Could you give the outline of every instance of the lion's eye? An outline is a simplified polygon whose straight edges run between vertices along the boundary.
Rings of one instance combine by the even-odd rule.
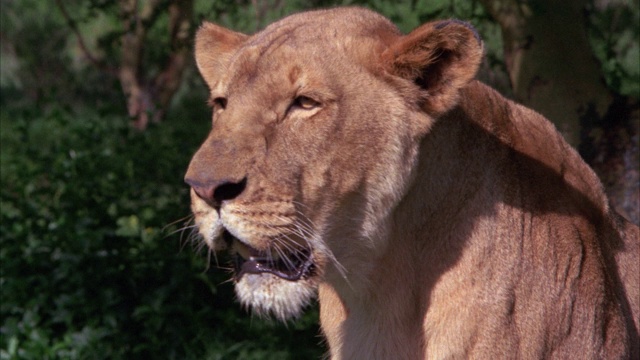
[[[208,105],[211,107],[215,110],[218,110],[225,109],[227,104],[227,99],[223,97],[218,97],[210,99],[209,98]]]
[[[296,97],[292,105],[299,108],[306,110],[310,110],[320,105],[320,103],[315,100],[305,96],[300,96]]]

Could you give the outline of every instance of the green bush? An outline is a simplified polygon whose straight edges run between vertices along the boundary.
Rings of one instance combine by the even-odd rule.
[[[208,265],[206,253],[197,254],[188,243],[190,229],[183,231],[189,211],[188,191],[182,180],[189,159],[208,130],[205,114],[192,115],[183,109],[180,118],[169,119],[162,125],[141,133],[131,130],[125,118],[88,111],[77,113],[56,109],[44,112],[30,110],[4,110],[0,113],[1,153],[0,264],[1,326],[0,359],[128,359],[135,358],[168,359],[255,359],[318,358],[320,354],[316,310],[289,327],[251,318],[235,301],[231,284],[222,284],[229,274]],[[190,118],[200,118],[199,125]]]

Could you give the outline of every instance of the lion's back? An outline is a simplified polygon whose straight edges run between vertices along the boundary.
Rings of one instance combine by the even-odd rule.
[[[528,299],[540,305],[524,302],[520,311],[529,314],[522,317],[556,324],[552,327],[571,329],[601,329],[605,335],[602,344],[606,357],[624,353],[621,343],[627,342],[632,357],[640,357],[638,336],[640,305],[640,231],[637,225],[629,223],[612,210],[599,178],[549,121],[534,111],[505,99],[493,90],[476,82],[468,87],[461,103],[474,127],[476,132],[493,142],[495,160],[485,160],[502,163],[496,167],[504,181],[502,199],[515,214],[516,218],[502,221],[501,226],[519,226],[522,237],[521,269],[528,269],[526,274],[522,274],[520,288],[534,298]],[[593,351],[598,352],[594,342],[567,335],[565,347],[558,345],[558,349],[565,349],[567,356],[577,347],[594,345]]]

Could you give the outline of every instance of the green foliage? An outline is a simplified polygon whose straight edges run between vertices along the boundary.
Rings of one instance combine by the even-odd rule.
[[[0,78],[3,101],[10,97],[11,103],[46,107],[51,102],[79,105],[82,101],[86,105],[96,108],[124,111],[124,100],[119,91],[113,91],[117,86],[117,77],[106,74],[89,64],[79,48],[68,25],[53,1],[24,0],[16,1],[2,1],[2,10],[0,14],[0,32],[2,36],[0,71]],[[73,15],[80,17],[77,13],[84,9],[74,1],[62,2],[75,4]],[[85,34],[94,34],[97,27],[95,23],[86,28]],[[108,25],[101,22],[100,28],[113,26],[113,22]],[[94,43],[91,36],[88,44]],[[80,21],[79,25],[82,29],[84,24]]]
[[[637,1],[620,1],[605,5],[605,9],[599,9],[594,5],[589,8],[589,38],[595,55],[601,63],[607,84],[616,92],[625,95],[640,98],[640,28],[639,24],[640,16],[640,8]]]
[[[189,210],[187,188],[181,180],[190,156],[207,131],[207,120],[196,124],[186,121],[192,116],[206,119],[206,114],[191,114],[184,108],[179,111],[181,117],[143,133],[132,131],[124,118],[92,112],[77,113],[56,109],[44,113],[32,110],[3,110],[0,114],[1,137],[0,243],[1,325],[0,359],[119,359],[142,358],[183,359],[275,359],[319,357],[317,314],[313,311],[298,323],[285,327],[249,317],[234,301],[231,284],[219,285],[226,280],[227,274],[214,268],[207,272],[206,256],[196,254],[179,231]]]

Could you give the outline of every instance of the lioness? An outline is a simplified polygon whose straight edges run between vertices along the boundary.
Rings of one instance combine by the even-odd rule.
[[[198,68],[210,89],[210,103],[213,109],[212,131],[190,163],[185,179],[191,187],[192,207],[200,233],[211,250],[229,249],[235,256],[235,288],[240,301],[261,314],[271,314],[282,320],[296,317],[318,292],[321,324],[333,359],[505,358],[524,359],[618,359],[638,356],[639,296],[639,229],[613,213],[596,176],[544,117],[507,99],[473,79],[483,56],[483,43],[471,25],[455,20],[430,22],[403,36],[390,21],[371,11],[359,8],[338,8],[291,15],[250,37],[207,22],[197,32],[195,51]]]

